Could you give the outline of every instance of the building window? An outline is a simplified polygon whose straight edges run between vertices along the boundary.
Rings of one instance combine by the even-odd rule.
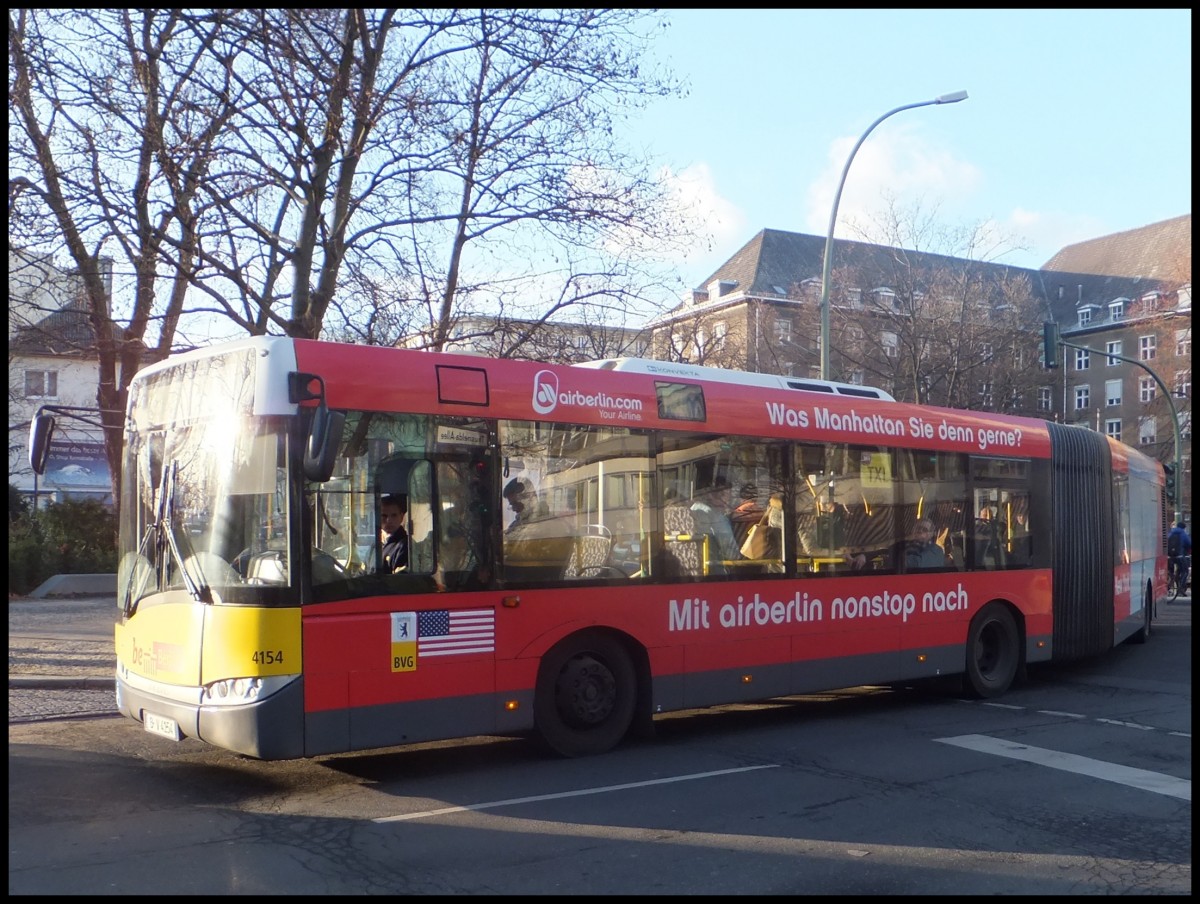
[[[1139,442],[1142,446],[1157,443],[1156,432],[1156,419],[1152,416],[1139,418],[1138,430],[1139,434]]]
[[[1152,401],[1156,396],[1156,385],[1154,379],[1150,377],[1141,377],[1139,380],[1139,400],[1144,403]]]
[[[984,363],[992,362],[994,351],[992,343],[988,342],[981,343],[981,358]]]
[[[849,383],[857,385],[863,385],[864,381],[864,372],[861,370],[853,370],[849,376]]]
[[[1078,311],[1079,326],[1084,326],[1090,323],[1091,317],[1091,308],[1083,308]]]
[[[901,310],[901,304],[899,299],[895,292],[887,288],[878,288],[871,293],[875,296],[875,303],[879,309],[887,311]]]
[[[25,374],[25,396],[31,398],[54,398],[58,397],[57,386],[57,371],[27,370]]]
[[[575,337],[575,347],[579,350],[584,350],[588,348],[588,336],[584,335],[579,335]]]
[[[1142,304],[1142,309],[1144,313],[1150,313],[1158,310],[1160,294],[1156,292],[1151,292],[1143,295],[1140,300]]]
[[[1120,320],[1124,318],[1125,310],[1125,299],[1120,299],[1109,304],[1109,315],[1111,320]]]
[[[713,323],[713,341],[715,349],[720,349],[724,348],[728,330],[726,321],[718,321]]]
[[[792,322],[789,320],[775,320],[773,326],[773,334],[776,341],[791,341],[792,333]]]
[[[1044,386],[1038,388],[1037,406],[1038,410],[1047,411],[1051,410],[1052,406],[1052,388]]]
[[[1156,356],[1156,337],[1153,335],[1139,337],[1139,354],[1141,360],[1153,360]]]
[[[982,407],[989,408],[993,405],[993,381],[983,381],[980,385],[980,394]]]
[[[1075,371],[1083,371],[1089,369],[1090,359],[1090,351],[1086,349],[1075,349]]]
[[[1190,357],[1191,351],[1191,345],[1190,328],[1175,330],[1176,348],[1176,355],[1180,357]]]
[[[1119,406],[1122,402],[1122,380],[1107,380],[1105,386],[1106,406]]]
[[[1080,410],[1087,409],[1090,405],[1090,386],[1085,385],[1075,387],[1075,410]]]
[[[858,288],[851,288],[846,291],[846,296],[852,308],[862,308],[862,291]]]
[[[1105,434],[1115,440],[1120,441],[1122,434],[1121,419],[1118,418],[1114,419],[1105,419]]]
[[[1012,355],[1013,365],[1018,368],[1023,367],[1024,355],[1024,350],[1019,346],[1014,344],[1012,348]]]
[[[1174,379],[1174,396],[1180,398],[1186,398],[1190,397],[1190,389],[1191,385],[1190,378],[1190,370],[1176,372]]]
[[[1110,356],[1122,354],[1122,340],[1107,341],[1106,347],[1106,351],[1109,356],[1106,363],[1108,367],[1116,366],[1120,363],[1120,359]]]
[[[888,358],[896,358],[898,355],[899,337],[897,333],[890,331],[882,331],[880,335],[881,345],[884,356]]]
[[[865,336],[863,329],[857,326],[850,326],[848,329],[848,337],[850,341],[857,344],[862,342]]]

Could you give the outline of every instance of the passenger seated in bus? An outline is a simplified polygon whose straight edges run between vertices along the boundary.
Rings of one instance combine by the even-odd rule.
[[[383,560],[382,573],[395,573],[404,571],[408,564],[408,535],[403,523],[407,510],[407,498],[400,494],[390,494],[382,497],[380,503],[381,528],[380,533]]]
[[[730,506],[730,485],[724,477],[716,476],[712,483],[690,506],[697,534],[709,536],[709,574],[723,574],[728,573],[723,562],[741,558],[728,513]]]
[[[1013,506],[1012,521],[1009,530],[1008,545],[1008,565],[1018,567],[1027,567],[1031,565],[1033,560],[1032,535],[1030,530],[1028,518],[1027,502]]]
[[[944,549],[935,542],[934,524],[928,518],[919,519],[914,526],[914,537],[905,546],[905,562],[907,570],[946,567],[946,555]]]
[[[847,545],[847,528],[848,512],[845,506],[836,502],[817,499],[816,504],[817,509],[815,516],[802,519],[798,526],[797,535],[801,552],[810,560],[808,564],[813,572],[865,569],[867,558],[863,549]]]
[[[739,547],[743,546],[751,526],[759,522],[765,510],[757,501],[758,490],[753,484],[744,484],[739,491],[741,501],[733,511],[730,517],[735,535],[735,540]]]
[[[531,483],[523,478],[514,478],[504,487],[502,494],[514,513],[514,517],[505,532],[519,532],[523,526],[531,521],[548,517],[549,509],[545,502],[539,500],[538,496]]]
[[[768,573],[784,573],[783,552],[783,529],[785,522],[782,493],[773,493],[769,498],[765,517],[767,536],[766,558],[772,561],[767,568]]]

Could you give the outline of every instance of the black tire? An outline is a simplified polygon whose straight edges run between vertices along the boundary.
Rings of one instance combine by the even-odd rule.
[[[1176,600],[1180,594],[1180,588],[1177,575],[1173,568],[1169,567],[1169,572],[1167,590],[1168,601],[1172,602]]]
[[[1143,603],[1144,625],[1128,639],[1134,644],[1145,644],[1149,639],[1152,632],[1154,597],[1152,586],[1148,586],[1143,595]]]
[[[994,602],[985,606],[970,624],[966,649],[966,669],[967,689],[971,696],[979,698],[993,698],[1001,695],[1008,690],[1019,671],[1022,661],[1019,634],[1012,615],[1004,605]]]
[[[637,678],[631,658],[619,641],[601,633],[585,633],[565,639],[547,653],[540,666],[534,702],[535,726],[543,742],[554,752],[565,757],[589,756],[609,751],[624,738],[633,720],[637,696]]]

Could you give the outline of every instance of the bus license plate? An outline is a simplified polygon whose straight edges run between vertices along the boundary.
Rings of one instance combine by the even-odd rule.
[[[144,712],[143,724],[146,731],[178,742],[181,737],[179,727],[176,721],[170,718],[148,712]]]

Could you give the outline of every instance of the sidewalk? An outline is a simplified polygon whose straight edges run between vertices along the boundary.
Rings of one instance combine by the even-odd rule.
[[[115,595],[62,598],[9,598],[9,723],[18,723],[79,718],[116,717],[115,690],[115,655],[113,630],[116,614],[116,604]]]
[[[116,615],[115,595],[65,598],[9,598],[9,687],[113,689],[116,663],[113,632]]]

